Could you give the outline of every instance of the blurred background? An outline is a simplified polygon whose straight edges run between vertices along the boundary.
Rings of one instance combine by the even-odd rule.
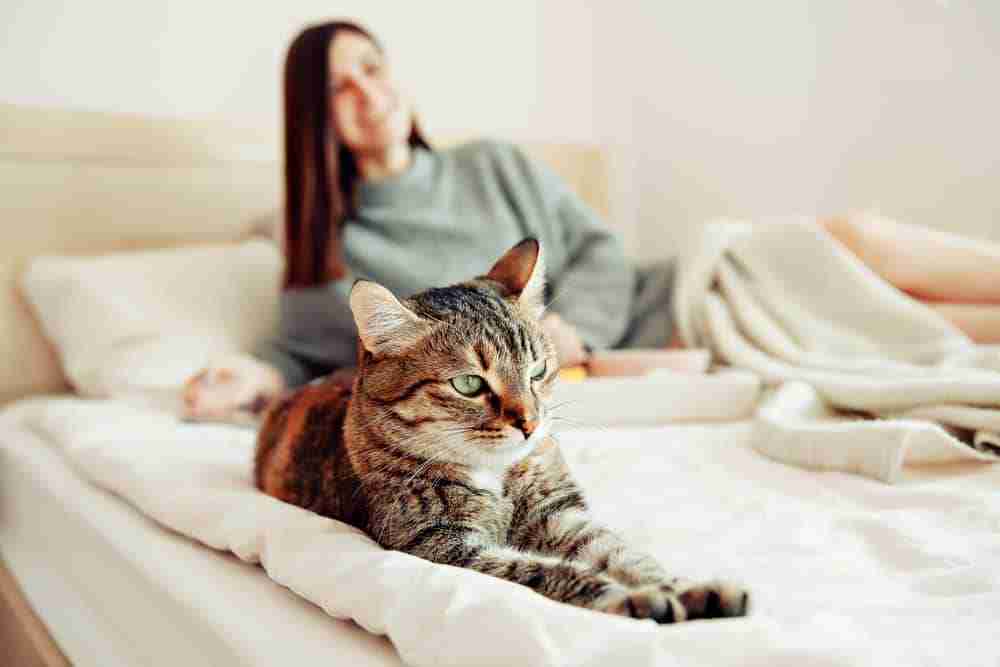
[[[1000,3],[989,0],[767,0],[762,2],[643,0],[526,2],[356,0],[265,3],[195,0],[143,1],[4,0],[0,7],[0,102],[181,117],[222,117],[277,133],[280,120],[280,71],[287,43],[304,24],[342,16],[367,25],[383,41],[400,83],[413,99],[428,135],[492,136],[513,140],[595,143],[607,149],[612,171],[612,219],[634,256],[645,259],[669,254],[706,220],[719,216],[753,218],[802,214],[830,215],[870,207],[902,220],[1000,240]]]

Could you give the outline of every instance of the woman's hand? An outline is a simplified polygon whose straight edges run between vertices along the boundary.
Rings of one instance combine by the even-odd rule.
[[[185,416],[192,419],[224,419],[241,410],[257,413],[263,410],[269,400],[278,395],[286,386],[278,370],[248,355],[230,355],[214,362],[188,380],[185,384],[183,396]]]
[[[553,342],[556,348],[559,364],[562,368],[584,364],[588,357],[588,353],[586,348],[575,328],[563,320],[557,313],[549,313],[542,318],[541,325]]]

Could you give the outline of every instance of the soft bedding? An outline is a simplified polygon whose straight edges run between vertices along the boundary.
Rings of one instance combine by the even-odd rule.
[[[209,549],[146,518],[132,506],[81,477],[43,437],[13,420],[0,417],[0,550],[2,560],[66,657],[75,665],[109,667],[216,667],[315,663],[320,660],[357,667],[388,667],[402,664],[390,643],[347,622],[334,620],[302,598],[273,584],[259,567],[243,563],[228,553]]]
[[[213,548],[262,565],[271,578],[338,618],[351,618],[371,632],[388,635],[405,663],[416,665],[784,665],[935,664],[996,665],[1000,655],[995,633],[1000,607],[1000,467],[973,463],[905,468],[894,486],[839,472],[811,472],[766,459],[751,449],[752,423],[565,431],[558,436],[571,468],[587,492],[594,514],[679,573],[692,577],[721,577],[744,583],[756,597],[750,617],[666,626],[614,617],[555,603],[513,583],[383,550],[357,530],[259,494],[249,483],[254,430],[231,426],[182,424],[169,414],[116,401],[45,398],[16,403],[0,415],[2,422],[32,429],[89,481],[114,493],[162,525]]]

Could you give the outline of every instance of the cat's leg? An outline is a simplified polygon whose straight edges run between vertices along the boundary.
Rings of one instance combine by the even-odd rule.
[[[434,562],[466,568],[523,585],[553,600],[608,613],[642,619],[650,618],[662,624],[685,620],[687,613],[680,599],[667,590],[654,587],[643,590],[633,590],[596,571],[585,563],[532,553],[491,543],[477,530],[452,524],[438,524],[419,531],[401,550]]]
[[[518,531],[520,539],[518,546],[562,559],[567,562],[585,564],[594,574],[606,576],[630,589],[635,593],[654,597],[660,593],[677,598],[683,605],[687,619],[744,616],[749,610],[749,595],[742,587],[718,581],[696,583],[669,575],[653,557],[630,547],[614,532],[594,522],[589,514],[580,506],[550,513],[542,512]]]

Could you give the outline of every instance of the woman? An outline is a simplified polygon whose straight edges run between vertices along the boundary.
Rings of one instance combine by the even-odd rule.
[[[414,122],[412,108],[394,82],[383,52],[372,35],[354,23],[332,22],[306,28],[293,40],[285,64],[284,95],[286,203],[284,233],[286,264],[279,336],[255,355],[222,359],[189,380],[185,396],[188,413],[195,418],[223,418],[240,406],[263,405],[271,395],[354,363],[355,332],[346,297],[355,276],[370,277],[402,295],[475,276],[517,241],[530,235],[540,239],[545,249],[552,297],[543,324],[553,337],[563,366],[583,362],[589,348],[665,346],[670,339],[669,303],[672,278],[670,262],[638,271],[630,266],[619,241],[554,174],[505,143],[479,142],[443,152],[432,152]],[[1000,303],[1000,249],[956,237],[892,223],[832,219],[820,223],[890,282],[925,299]],[[941,311],[975,338],[1000,340],[1000,323],[984,326],[981,312],[970,306],[941,305]]]

